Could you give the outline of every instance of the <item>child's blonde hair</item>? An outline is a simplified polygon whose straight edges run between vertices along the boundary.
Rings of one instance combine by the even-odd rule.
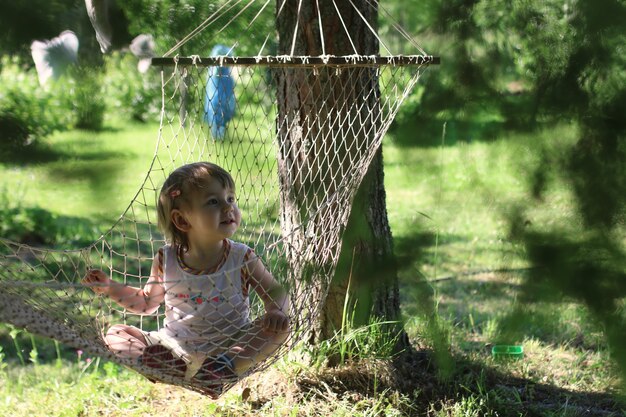
[[[188,250],[188,240],[186,234],[177,228],[173,223],[171,217],[172,210],[188,207],[191,202],[191,196],[205,186],[210,180],[214,179],[219,181],[223,187],[234,190],[235,184],[231,176],[227,171],[215,164],[207,162],[198,162],[181,166],[171,173],[162,186],[157,205],[158,217],[158,227],[164,234],[166,239],[169,243],[181,246],[184,250]]]

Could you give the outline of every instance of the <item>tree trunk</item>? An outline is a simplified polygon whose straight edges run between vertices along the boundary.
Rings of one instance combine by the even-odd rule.
[[[381,148],[377,151],[357,194],[351,211],[341,198],[312,214],[311,209],[333,193],[340,191],[339,185],[342,179],[354,173],[351,163],[371,149],[372,135],[380,125],[380,111],[376,105],[380,94],[377,77],[373,68],[359,68],[341,69],[339,76],[334,69],[322,68],[315,72],[309,69],[281,70],[277,72],[278,99],[279,175],[281,183],[281,220],[287,248],[286,253],[296,276],[314,277],[316,271],[307,275],[305,260],[322,266],[339,262],[326,298],[320,292],[316,298],[324,303],[308,340],[314,344],[333,335],[341,326],[348,286],[352,303],[356,301],[358,323],[365,322],[370,313],[392,320],[399,318],[399,300],[397,276],[392,247],[391,231],[387,219]],[[336,1],[344,23],[340,19],[331,0],[319,0],[323,32],[325,54],[338,56],[354,54],[353,44],[360,55],[378,55],[378,41],[348,0]],[[323,53],[316,2],[288,0],[275,21],[279,36],[278,55],[293,55],[316,56]],[[326,249],[336,237],[329,234],[332,227],[325,220],[345,221],[349,214],[348,223],[343,239],[341,254]],[[364,0],[354,2],[373,28],[377,27],[377,12]],[[344,33],[343,24],[350,29],[350,38]],[[337,172],[337,178],[327,174]]]

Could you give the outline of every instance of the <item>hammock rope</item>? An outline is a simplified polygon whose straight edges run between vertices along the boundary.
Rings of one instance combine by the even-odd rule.
[[[0,238],[0,319],[132,368],[152,379],[181,386],[203,393],[220,394],[246,375],[263,370],[302,339],[318,316],[336,266],[352,202],[357,189],[398,110],[428,65],[439,62],[436,57],[425,55],[379,57],[354,55],[339,57],[327,56],[324,47],[320,57],[261,56],[267,37],[257,57],[175,57],[155,59],[152,65],[168,67],[162,71],[162,109],[154,156],[143,183],[118,221],[90,246],[73,250],[44,249]],[[161,185],[171,172],[182,165],[199,161],[210,161],[228,170],[236,183],[238,203],[244,218],[233,240],[248,245],[289,294],[291,330],[286,341],[241,375],[216,382],[174,372],[172,367],[154,367],[118,353],[108,345],[105,336],[113,325],[128,324],[147,332],[163,329],[164,306],[149,314],[134,313],[109,297],[99,296],[81,282],[87,269],[101,269],[114,282],[142,289],[149,280],[154,257],[166,243],[157,227],[156,201]],[[207,67],[227,66],[234,85],[235,116],[224,125],[224,137],[214,137],[206,121],[206,102],[211,81]],[[191,298],[201,305],[241,290],[236,286],[242,266],[222,269],[210,274],[208,279],[227,283],[218,293],[201,290]],[[254,13],[249,29],[262,11],[248,9],[254,0],[239,10],[228,0],[196,29],[167,52],[168,56],[210,25],[218,24],[220,18],[239,18],[246,11]],[[249,293],[249,321],[253,323],[264,315],[264,304],[252,287]],[[208,341],[202,347],[207,351],[225,350],[234,333],[225,330],[218,342]],[[243,261],[243,266],[253,265],[254,258]],[[319,15],[320,37],[324,29]],[[359,16],[366,19],[351,0]],[[227,9],[235,12],[235,17],[227,15]],[[296,21],[294,38],[299,29]]]

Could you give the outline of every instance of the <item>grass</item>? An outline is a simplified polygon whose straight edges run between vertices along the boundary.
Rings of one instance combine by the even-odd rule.
[[[389,135],[384,144],[387,206],[398,257],[401,263],[400,280],[405,327],[418,353],[385,359],[376,354],[376,343],[388,344],[388,337],[377,335],[375,322],[363,329],[347,331],[327,346],[327,354],[338,353],[348,359],[363,346],[371,353],[362,361],[346,360],[338,368],[307,368],[297,349],[266,372],[247,379],[217,402],[178,388],[152,384],[136,374],[92,358],[90,364],[66,346],[57,351],[51,342],[19,333],[12,341],[8,327],[0,327],[0,415],[51,415],[84,416],[201,415],[314,416],[399,416],[403,415],[460,416],[544,415],[549,416],[622,416],[626,407],[619,402],[619,376],[600,331],[583,307],[569,302],[520,304],[516,302],[527,265],[523,248],[509,240],[511,208],[524,206],[529,228],[558,223],[576,229],[575,208],[568,184],[554,175],[548,178],[550,188],[541,202],[530,202],[528,192],[535,167],[545,162],[546,156],[556,159],[576,138],[575,128],[563,125],[544,132],[458,139],[435,132],[439,140]],[[121,214],[141,183],[154,149],[156,125],[121,125],[99,134],[76,131],[53,135],[28,162],[0,163],[1,183],[10,197],[27,206],[38,205],[62,216],[96,222],[103,229]],[[430,353],[427,301],[434,300],[443,334],[451,343],[455,367],[447,377],[439,374]],[[490,356],[490,347],[499,340],[503,324],[512,319],[520,327],[525,354],[520,361],[497,361]],[[244,386],[253,389],[249,399],[241,399]],[[15,349],[15,339],[22,350],[23,366]],[[33,359],[28,353],[35,347],[39,355]]]
[[[455,141],[454,146],[447,145],[445,136],[440,146],[430,147],[420,146],[418,137],[412,146],[407,146],[392,137],[385,149],[385,169],[389,216],[394,235],[401,240],[415,240],[417,247],[428,246],[420,259],[422,272],[432,279],[453,273],[484,268],[512,268],[526,266],[523,255],[518,247],[508,242],[510,208],[527,201],[533,169],[540,163],[540,150],[552,141],[551,153],[557,153],[575,141],[575,129],[568,126],[561,126],[553,130],[532,134],[510,134],[497,140],[462,142]],[[539,223],[548,217],[555,221],[572,217],[574,208],[567,185],[555,179],[555,184],[544,205],[532,213],[537,217],[530,219]]]
[[[144,179],[154,151],[156,134],[158,126],[136,124],[129,127],[113,127],[102,132],[76,131],[54,134],[34,150],[29,150],[27,155],[16,159],[14,163],[0,163],[0,173],[2,177],[2,187],[15,200],[26,206],[37,205],[62,216],[75,217],[100,221],[104,224],[109,224],[120,215],[136,192]]]

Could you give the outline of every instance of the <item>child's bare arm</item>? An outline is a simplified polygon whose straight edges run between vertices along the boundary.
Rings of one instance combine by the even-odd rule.
[[[248,265],[253,288],[263,301],[266,312],[264,323],[265,330],[278,331],[286,331],[289,327],[289,321],[288,317],[289,311],[289,298],[287,293],[283,287],[275,280],[273,276],[267,269],[259,258],[255,258]]]
[[[164,289],[160,282],[158,282],[158,269],[155,268],[156,261],[152,268],[151,275],[148,282],[143,289],[119,283],[110,279],[103,271],[97,270],[89,270],[83,279],[83,283],[91,287],[94,292],[108,296],[121,306],[134,313],[141,314],[150,314],[154,312],[158,309],[164,298]]]

